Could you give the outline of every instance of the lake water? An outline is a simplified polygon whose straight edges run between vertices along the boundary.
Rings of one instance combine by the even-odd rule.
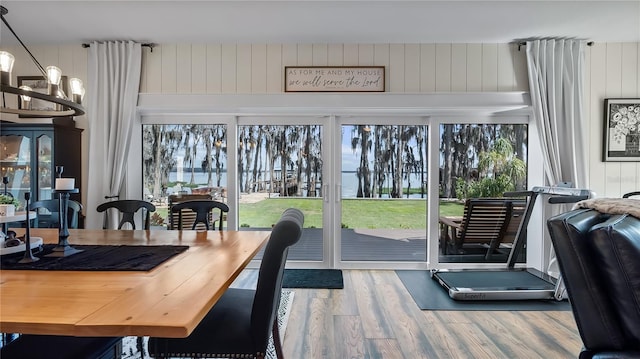
[[[356,198],[358,180],[355,172],[349,171],[351,172],[342,172],[342,198]],[[196,172],[194,175],[195,183],[199,184],[204,187],[206,184],[208,175],[203,172]],[[420,175],[411,175],[411,182],[412,188],[418,188],[420,183]],[[169,182],[175,182],[177,179],[177,172],[171,172],[169,176]],[[227,187],[226,178],[226,174],[223,174],[221,181],[221,187]],[[191,177],[191,173],[183,173],[183,181],[189,181]],[[409,198],[420,198],[420,194],[409,195]],[[402,181],[405,189],[408,185],[408,180]],[[170,192],[177,192],[178,189],[169,189]],[[214,183],[216,182],[215,175],[214,177]]]

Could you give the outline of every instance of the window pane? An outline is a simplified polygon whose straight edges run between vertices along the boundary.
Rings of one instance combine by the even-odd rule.
[[[506,262],[523,212],[522,199],[518,199],[498,209],[499,201],[469,202],[470,199],[485,198],[502,198],[505,192],[527,190],[527,125],[519,124],[448,124],[440,126],[440,245],[440,262]],[[517,262],[524,262],[525,250]],[[477,208],[470,204],[483,204]]]
[[[322,171],[323,167],[322,152],[322,125],[256,125],[238,127],[238,184],[240,196],[239,201],[239,226],[243,229],[269,229],[277,221],[284,210],[290,207],[298,208],[305,213],[304,234],[300,241],[289,249],[288,260],[323,261],[322,212]]]
[[[227,169],[226,126],[213,124],[201,125],[161,125],[143,125],[143,184],[145,199],[150,200],[156,205],[157,209],[152,218],[152,225],[166,227],[168,223],[168,199],[170,195],[206,194],[219,201],[226,201],[226,173]]]
[[[343,125],[342,130],[342,168],[341,172],[342,190],[341,198],[342,212],[341,228],[342,244],[342,261],[425,261],[426,257],[427,144],[427,126],[403,125]]]

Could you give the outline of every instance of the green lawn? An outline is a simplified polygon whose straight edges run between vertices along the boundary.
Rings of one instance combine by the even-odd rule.
[[[415,229],[426,228],[426,201],[418,200],[394,199],[342,199],[342,211],[343,215],[342,226],[348,228],[392,228]],[[254,203],[241,203],[239,214],[241,227],[269,228],[276,222],[283,211],[287,208],[294,207],[303,211],[305,215],[305,228],[322,228],[322,199],[314,198],[270,198]],[[452,202],[440,202],[440,215],[455,216],[461,216],[463,212],[463,204]],[[166,217],[167,209],[159,207],[158,211],[160,215]]]
[[[396,228],[413,229],[426,228],[426,202],[421,200],[391,199],[342,199],[342,227],[353,228]],[[249,224],[253,227],[269,227],[277,220],[284,209],[291,207],[300,208],[305,214],[305,227],[322,227],[321,205],[322,207],[322,199],[290,198],[273,198],[250,204],[241,204],[240,213],[240,225]],[[463,204],[449,202],[442,202],[440,208],[441,215],[456,216],[461,216],[463,212]]]

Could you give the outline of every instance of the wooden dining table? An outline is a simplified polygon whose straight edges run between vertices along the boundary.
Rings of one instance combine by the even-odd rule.
[[[184,245],[190,246],[187,250],[171,258],[149,271],[0,270],[0,332],[11,333],[85,336],[134,336],[187,337],[239,274],[259,251],[270,235],[270,231],[216,231],[118,230],[92,230],[70,229],[68,240],[71,245]],[[45,243],[58,243],[58,229],[31,229],[31,236],[43,238]]]

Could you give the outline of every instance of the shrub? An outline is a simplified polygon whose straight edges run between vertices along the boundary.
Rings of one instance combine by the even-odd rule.
[[[502,197],[503,193],[516,190],[516,181],[526,176],[526,164],[520,159],[515,156],[511,143],[506,139],[500,137],[493,145],[490,151],[484,151],[480,153],[478,166],[479,180],[468,180],[461,178],[456,179],[456,194],[458,199],[488,197]]]

